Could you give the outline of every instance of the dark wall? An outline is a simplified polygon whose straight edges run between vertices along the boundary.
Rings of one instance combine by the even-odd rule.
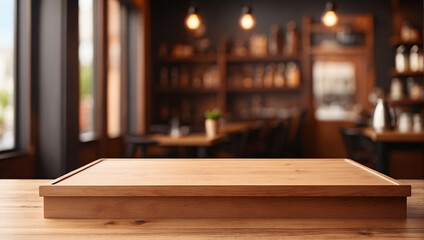
[[[215,44],[223,35],[227,35],[232,39],[247,39],[250,34],[255,32],[268,34],[271,24],[279,24],[284,30],[288,21],[294,20],[301,29],[302,19],[307,14],[311,15],[314,21],[318,21],[324,9],[326,0],[299,0],[295,1],[267,0],[250,0],[257,22],[256,27],[250,31],[244,31],[239,27],[238,22],[242,8],[246,1],[242,0],[216,0],[212,1],[204,0],[197,0],[200,14],[206,26],[205,37],[210,38]],[[392,16],[391,1],[387,0],[372,1],[368,0],[340,0],[335,2],[339,13],[370,13],[374,16],[375,36],[375,51],[376,81],[377,85],[387,87],[389,83],[388,71],[394,64],[394,51],[389,45],[389,39],[392,34]],[[167,42],[171,45],[177,42],[190,43],[195,38],[184,28],[184,21],[189,5],[194,1],[153,0],[151,4],[152,42],[152,53],[154,57],[157,53],[158,45],[162,42]],[[423,4],[422,0],[401,0],[407,3],[404,12],[411,17],[411,22],[422,27],[422,14]]]

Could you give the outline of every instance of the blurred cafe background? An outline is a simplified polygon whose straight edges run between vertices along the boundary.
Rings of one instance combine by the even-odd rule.
[[[423,0],[339,0],[335,1],[313,0],[282,1],[274,0],[177,0],[89,0],[67,1],[40,0],[36,1],[0,0],[0,178],[54,178],[102,157],[201,158],[349,158],[395,178],[424,178],[423,9]]]

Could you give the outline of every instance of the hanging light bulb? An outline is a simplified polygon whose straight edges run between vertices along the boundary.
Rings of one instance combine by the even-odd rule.
[[[249,6],[245,6],[242,10],[242,14],[239,21],[240,25],[243,29],[248,30],[254,27],[256,22],[254,17],[253,15],[252,8]]]
[[[326,5],[325,11],[322,17],[322,20],[323,24],[329,27],[331,27],[335,25],[337,23],[338,19],[337,15],[335,11],[335,4],[332,2],[327,2]]]
[[[201,20],[198,14],[198,11],[196,7],[192,6],[191,6],[188,11],[188,14],[185,20],[186,26],[191,30],[196,30],[201,24]]]

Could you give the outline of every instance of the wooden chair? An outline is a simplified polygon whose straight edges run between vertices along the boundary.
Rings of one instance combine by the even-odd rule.
[[[307,109],[302,109],[299,115],[291,118],[291,124],[295,125],[295,127],[294,134],[288,134],[290,135],[290,139],[284,144],[284,148],[285,150],[284,155],[287,157],[294,157],[296,158],[303,157],[302,147],[303,141],[303,136],[306,120],[306,118],[308,111]]]
[[[375,151],[375,147],[373,142],[363,134],[361,130],[356,128],[346,128],[340,127],[339,131],[342,136],[347,153],[348,157],[353,160],[357,162],[365,165],[369,167],[373,167],[376,159]]]
[[[268,151],[269,157],[283,157],[286,150],[285,148],[288,138],[291,120],[290,118],[288,119],[278,121],[271,129],[270,134],[270,135],[267,140],[268,144]]]
[[[138,147],[141,148],[141,158],[145,158],[147,154],[147,147],[152,145],[156,145],[157,141],[152,140],[145,137],[140,136],[136,136],[132,135],[134,136],[127,136],[126,140],[128,145],[126,152],[126,157],[130,158],[132,157],[136,157],[136,152]]]

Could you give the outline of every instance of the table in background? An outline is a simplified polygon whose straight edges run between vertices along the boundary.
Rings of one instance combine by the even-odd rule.
[[[190,133],[190,134],[176,138],[169,135],[159,134],[155,134],[149,135],[149,139],[157,141],[159,146],[168,147],[191,147],[196,148],[197,157],[202,158],[209,157],[209,148],[214,146],[220,143],[225,140],[226,134],[220,134],[215,137],[211,138],[206,137],[205,133]]]
[[[38,196],[38,186],[50,182],[50,180],[0,180],[0,239],[129,239],[201,239],[208,238],[231,239],[280,239],[284,237],[291,239],[360,239],[369,237],[380,239],[424,239],[424,180],[401,180],[401,182],[412,185],[412,195],[408,200],[408,219],[402,219],[166,219],[158,220],[142,219],[114,220],[110,219],[96,220],[43,219],[43,203],[42,198]]]
[[[396,130],[387,130],[379,132],[371,128],[365,128],[363,131],[364,135],[368,137],[376,143],[376,149],[377,157],[376,170],[388,175],[389,164],[390,166],[389,150],[393,148],[397,149],[399,148],[404,149],[419,148],[424,149],[424,131],[416,132],[411,131],[409,132],[400,132]]]

